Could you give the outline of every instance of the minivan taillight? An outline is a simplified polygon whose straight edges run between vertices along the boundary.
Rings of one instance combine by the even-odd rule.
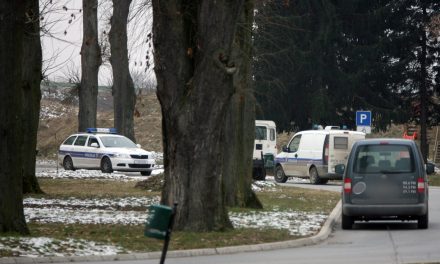
[[[425,187],[425,182],[423,178],[418,178],[417,187],[418,194],[419,193],[424,193],[425,189],[426,185]]]
[[[351,193],[352,189],[352,182],[351,178],[345,178],[344,181],[344,193],[348,193],[347,194]]]
[[[329,144],[327,143],[325,144],[324,153],[324,164],[328,164],[329,154]]]

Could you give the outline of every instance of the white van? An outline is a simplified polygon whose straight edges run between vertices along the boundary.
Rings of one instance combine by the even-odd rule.
[[[253,156],[253,178],[256,180],[265,180],[266,173],[265,168],[266,166],[273,167],[273,164],[271,165],[264,161],[264,156],[271,153],[274,158],[277,154],[276,135],[276,126],[274,121],[264,120],[255,120],[255,138]]]
[[[282,152],[275,157],[275,180],[281,183],[286,182],[288,178],[292,176],[304,178],[310,178],[311,184],[323,184],[327,183],[329,179],[342,179],[342,175],[335,173],[335,165],[340,164],[345,164],[354,142],[365,138],[365,133],[345,130],[338,130],[333,126],[329,126],[322,130],[309,130],[296,133],[289,142],[288,146],[284,146]]]

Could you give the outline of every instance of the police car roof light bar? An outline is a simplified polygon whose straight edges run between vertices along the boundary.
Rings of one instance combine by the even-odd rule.
[[[87,133],[105,133],[116,134],[117,132],[116,128],[87,128]]]

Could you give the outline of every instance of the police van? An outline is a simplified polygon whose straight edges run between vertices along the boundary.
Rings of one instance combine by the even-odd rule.
[[[276,126],[274,121],[266,120],[255,120],[255,138],[253,156],[253,178],[256,180],[265,180],[266,174],[266,168],[272,168],[274,158],[277,154],[276,135]]]
[[[342,179],[342,175],[335,172],[335,166],[338,164],[346,164],[348,156],[354,143],[359,140],[365,139],[365,133],[340,129],[334,126],[328,126],[322,130],[309,130],[296,133],[289,142],[275,158],[275,173],[274,177],[277,182],[281,183],[286,182],[289,177],[309,178],[312,184],[325,184],[331,179]]]

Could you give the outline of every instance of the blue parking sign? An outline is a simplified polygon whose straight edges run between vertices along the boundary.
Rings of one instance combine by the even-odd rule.
[[[371,111],[356,111],[356,126],[371,126]]]

